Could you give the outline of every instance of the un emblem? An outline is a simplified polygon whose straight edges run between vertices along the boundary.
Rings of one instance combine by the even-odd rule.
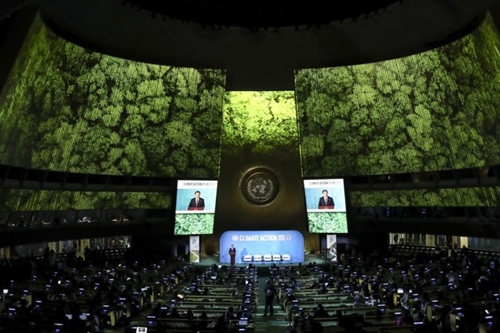
[[[273,201],[276,197],[279,191],[279,182],[277,176],[270,170],[266,168],[256,168],[250,170],[244,175],[240,186],[244,197],[251,203],[257,205],[264,205]]]

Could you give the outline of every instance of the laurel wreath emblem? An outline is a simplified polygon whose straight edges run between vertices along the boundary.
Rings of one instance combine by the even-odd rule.
[[[278,179],[271,171],[267,169],[260,168],[258,169],[249,171],[244,177],[241,186],[244,195],[247,200],[255,204],[265,204],[271,202],[276,197],[279,187]]]

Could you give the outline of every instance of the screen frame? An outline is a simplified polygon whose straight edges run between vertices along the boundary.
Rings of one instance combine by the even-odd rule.
[[[215,218],[219,187],[219,179],[211,178],[175,178],[175,196],[173,214],[173,227],[172,232],[174,236],[194,236],[205,235],[213,234],[215,227]],[[215,193],[213,207],[213,209],[208,210],[202,209],[204,210],[178,210],[177,207],[180,200],[179,195],[180,186],[178,185],[183,182],[215,182]],[[210,233],[176,233],[178,223],[177,216],[180,215],[186,215],[189,214],[195,216],[199,214],[212,214],[214,222]],[[193,197],[196,190],[195,187],[189,190],[192,192]],[[200,197],[203,198],[203,187],[202,185],[200,190],[202,194]],[[214,187],[212,186],[210,187],[205,187],[208,189],[213,189]],[[188,189],[190,187],[187,187],[180,190]],[[196,188],[200,188],[197,185]]]
[[[304,201],[304,205],[307,217],[307,228],[309,233],[324,234],[345,234],[349,233],[349,201],[347,187],[346,177],[328,177],[322,176],[324,177],[312,177],[302,178],[303,184]],[[335,209],[309,209],[308,206],[307,194],[306,190],[311,188],[315,188],[317,187],[306,187],[306,182],[310,181],[342,181],[342,191],[337,191],[338,194],[340,192],[343,197],[344,208],[339,210]],[[311,229],[310,221],[309,216],[310,213],[321,213],[319,214],[328,213],[344,213],[346,221],[345,231],[333,230],[316,231]],[[325,189],[328,191],[329,188],[328,184],[320,184],[324,186],[317,186],[318,190],[321,189]]]

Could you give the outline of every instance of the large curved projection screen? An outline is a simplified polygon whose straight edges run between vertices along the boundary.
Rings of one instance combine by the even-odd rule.
[[[320,177],[326,174],[338,176],[384,174],[466,168],[500,164],[500,64],[500,38],[492,18],[488,17],[475,32],[460,40],[432,51],[399,59],[370,64],[332,68],[299,70],[296,74],[296,92],[301,134],[301,156],[304,177]]]
[[[79,47],[59,37],[46,28],[40,19],[36,19],[33,25],[0,97],[0,163],[35,168],[63,171],[104,174],[156,175],[174,177],[218,178],[221,132],[223,95],[225,83],[225,74],[218,70],[180,68],[147,64],[111,57]]]

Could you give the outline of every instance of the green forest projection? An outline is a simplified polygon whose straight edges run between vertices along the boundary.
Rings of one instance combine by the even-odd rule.
[[[254,152],[263,153],[280,146],[295,145],[298,143],[298,132],[297,115],[295,103],[295,95],[293,91],[261,91],[257,92],[229,92],[225,94],[223,112],[222,142],[226,149],[231,149],[238,150],[245,146],[251,146]]]
[[[120,59],[87,50],[66,41],[53,33],[37,18],[34,23],[0,97],[0,163],[35,168],[75,172],[122,175],[158,175],[172,177],[186,177],[209,178],[218,177],[221,133],[223,95],[225,88],[225,72],[218,70],[181,68],[147,64]]]
[[[172,199],[170,193],[150,192],[121,192],[101,191],[97,192],[83,191],[32,190],[25,190],[12,189],[0,191],[0,211],[40,211],[73,210],[126,209],[167,209],[171,207]]]
[[[307,212],[309,232],[314,233],[347,233],[348,229],[347,214],[344,212],[334,212],[330,213],[322,212]]]
[[[196,213],[188,214],[176,213],[175,218],[174,235],[191,235],[212,234],[214,229],[214,213]]]
[[[500,206],[500,187],[476,187],[474,188],[448,188],[440,189],[396,190],[369,192],[358,191],[349,193],[351,206],[356,207],[430,207],[434,206],[449,207],[496,207]]]
[[[304,177],[363,175],[454,169],[500,164],[500,37],[492,20],[489,16],[478,29],[470,35],[449,45],[427,52],[399,59],[370,64],[333,68],[299,70],[296,74],[297,107],[301,133],[301,154]]]

